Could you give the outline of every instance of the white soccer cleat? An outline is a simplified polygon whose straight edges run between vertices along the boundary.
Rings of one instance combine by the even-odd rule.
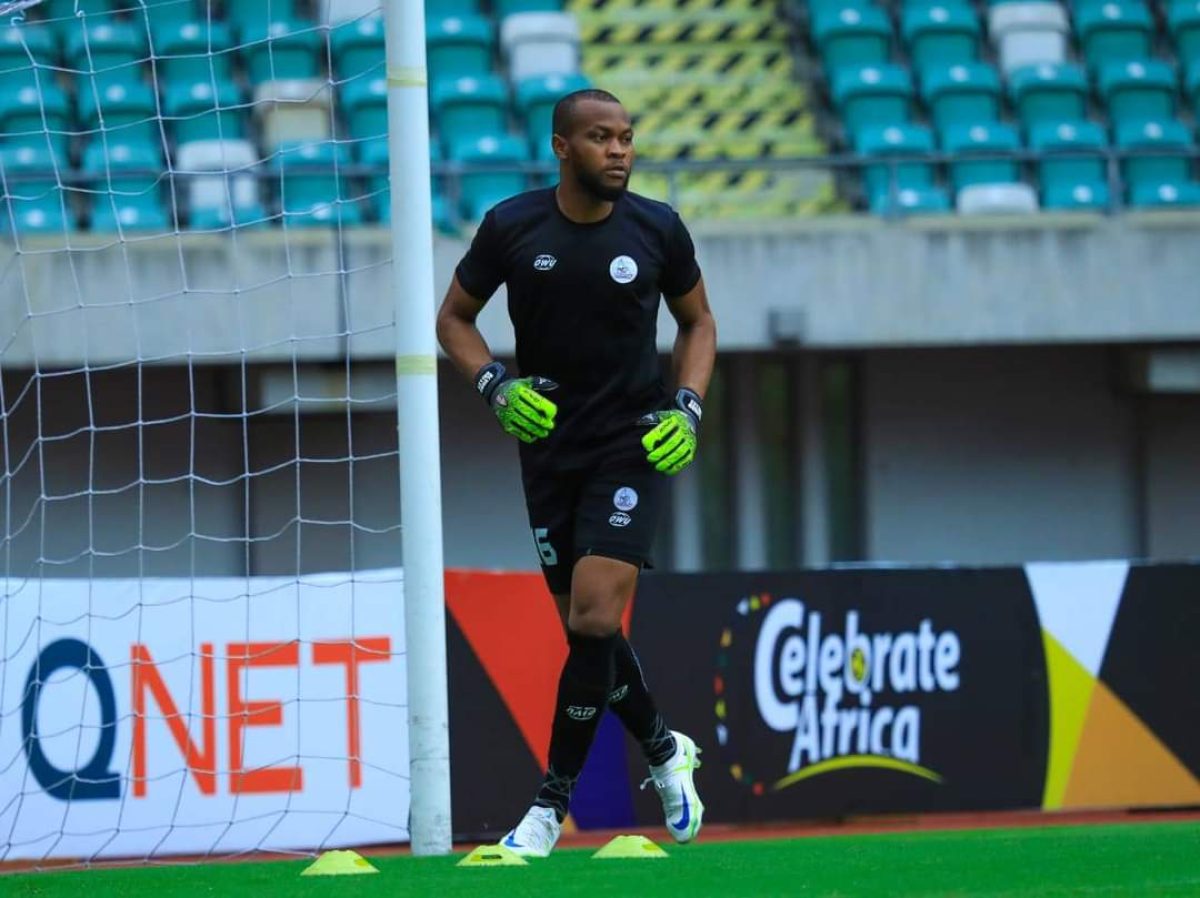
[[[501,840],[500,844],[522,857],[548,857],[559,838],[562,828],[553,809],[535,805],[531,808],[517,825]]]
[[[676,841],[682,843],[688,842],[695,838],[701,829],[704,808],[694,784],[694,771],[702,765],[699,759],[700,750],[691,738],[676,731],[671,731],[677,745],[675,754],[668,762],[660,766],[650,766],[651,778],[641,784],[643,789],[647,782],[652,782],[662,802],[666,827]]]

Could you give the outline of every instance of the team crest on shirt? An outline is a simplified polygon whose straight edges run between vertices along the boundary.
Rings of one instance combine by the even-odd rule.
[[[639,498],[637,492],[633,488],[626,486],[621,486],[614,494],[613,499],[613,503],[616,508],[621,511],[626,512],[630,511],[637,506]]]
[[[626,255],[619,255],[610,262],[610,275],[615,282],[622,284],[627,284],[635,280],[638,274],[638,266],[634,259]]]

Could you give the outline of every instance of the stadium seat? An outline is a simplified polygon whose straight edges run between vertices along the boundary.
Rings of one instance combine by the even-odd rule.
[[[245,140],[208,140],[192,142],[180,147],[176,158],[175,171],[187,178],[183,182],[187,187],[189,228],[196,230],[214,230],[265,223],[266,215],[260,196],[259,181],[252,171],[259,158],[253,145]]]
[[[564,9],[562,0],[493,0],[492,7],[495,15],[502,21],[510,15],[533,12],[560,12]]]
[[[1107,62],[1145,59],[1150,56],[1152,24],[1149,12],[1139,0],[1105,0],[1084,5],[1076,11],[1076,25],[1083,54],[1089,66],[1094,69]]]
[[[427,21],[440,18],[451,17],[479,16],[482,12],[480,0],[425,0],[426,17]]]
[[[80,0],[77,7],[74,0],[43,0],[36,11],[47,21],[48,26],[58,34],[60,41],[67,39],[72,31],[76,29],[80,20],[76,11],[84,13],[84,18],[93,25],[117,22],[116,10],[126,7],[126,0]]]
[[[276,80],[297,80],[317,77],[319,69],[319,59],[324,57],[324,35],[313,22],[297,19],[276,19],[264,25],[247,25],[242,32],[242,55],[250,81],[255,84]]]
[[[161,24],[154,30],[153,45],[156,61],[156,73],[160,82],[168,87],[182,83],[189,84],[201,81],[217,82],[228,81],[231,77],[233,57],[233,41],[229,27],[223,22],[208,22],[203,20]]]
[[[590,83],[585,76],[577,75],[552,75],[526,79],[518,83],[515,92],[515,105],[518,113],[525,123],[527,132],[536,157],[543,144],[549,144],[552,133],[552,115],[554,106],[561,97],[568,93],[589,87]]]
[[[121,6],[137,10],[131,19],[138,27],[149,28],[149,33],[156,33],[159,28],[178,26],[194,21],[207,22],[208,18],[204,9],[198,9],[194,0],[126,0]]]
[[[440,140],[446,149],[462,141],[505,132],[507,124],[507,90],[503,81],[493,76],[446,79],[434,83],[430,95],[430,103],[437,125]]]
[[[904,6],[901,21],[901,31],[909,52],[911,63],[918,71],[930,67],[972,62],[978,59],[980,26],[973,8],[961,0],[954,2],[937,2]]]
[[[491,25],[483,17],[451,17],[429,20],[426,27],[427,65],[431,83],[447,78],[484,75],[491,72],[494,35]]]
[[[1097,80],[1098,92],[1107,105],[1110,118],[1115,122],[1128,121],[1170,119],[1175,115],[1175,74],[1169,65],[1159,60],[1135,61],[1106,63],[1100,67]]]
[[[330,40],[332,60],[337,76],[340,80],[349,80],[365,73],[383,74],[385,65],[385,46],[383,20],[378,14],[342,24],[332,30]]]
[[[1010,125],[994,122],[950,125],[942,132],[941,141],[943,149],[954,156],[949,165],[950,178],[956,192],[974,184],[992,184],[1015,183],[1020,180],[1017,162],[1007,156],[1020,148],[1020,142],[1016,131]],[[990,158],[972,159],[971,156],[986,156]]]
[[[56,161],[48,146],[33,146],[11,147],[0,148],[0,170],[3,174],[3,187],[0,191],[0,234],[8,238],[15,229],[17,234],[62,233],[65,228],[74,226],[69,205],[64,209],[66,197],[56,172]]]
[[[1197,60],[1192,63],[1185,76],[1184,83],[1184,89],[1185,95],[1190,99],[1194,115],[1200,117],[1200,60]]]
[[[1200,206],[1200,184],[1193,182],[1177,182],[1173,183],[1137,185],[1131,189],[1130,205],[1140,207],[1173,207],[1177,206],[1192,207]]]
[[[269,81],[256,86],[251,107],[261,146],[271,153],[281,144],[288,141],[316,143],[329,139],[333,133],[332,122],[332,86],[323,79]]]
[[[884,12],[876,7],[845,6],[821,11],[814,16],[812,28],[814,42],[821,56],[826,72],[837,72],[840,68],[883,65],[890,60],[892,37],[892,26]]]
[[[976,123],[998,119],[1001,92],[1000,81],[995,69],[985,63],[968,63],[930,69],[922,72],[922,96],[931,113],[932,123],[940,130],[953,123]]]
[[[91,226],[93,231],[166,230],[168,222],[160,197],[159,174],[164,168],[162,154],[158,147],[144,143],[125,143],[93,141],[84,153],[82,171],[94,179],[89,189],[97,192],[93,200]]]
[[[141,83],[145,69],[144,63],[149,57],[145,31],[127,23],[115,23],[103,20],[94,22],[85,18],[69,30],[65,46],[66,67],[80,73],[78,80],[80,92],[90,90],[87,81],[92,80],[100,91],[113,84],[129,85]]]
[[[906,161],[889,164],[867,164],[864,169],[865,191],[872,211],[878,214],[897,214],[922,211],[941,211],[948,208],[948,201],[943,191],[936,187],[933,163],[926,161]],[[891,156],[917,156],[934,152],[933,136],[929,129],[919,125],[891,125],[864,129],[857,135],[856,146],[859,153],[872,159],[881,159]]]
[[[362,139],[387,135],[387,81],[381,74],[379,77],[366,77],[357,79],[345,85],[342,91],[342,109],[347,123],[349,135],[356,139]]]
[[[101,128],[118,142],[127,143],[140,142],[160,146],[162,138],[155,92],[145,83],[132,84],[110,84],[101,92],[89,90],[81,91],[78,97],[80,120],[91,140],[99,140]]]
[[[1132,121],[1118,123],[1116,129],[1117,146],[1128,154],[1122,162],[1122,171],[1129,193],[1129,201],[1135,205],[1170,205],[1181,199],[1186,203],[1192,198],[1194,185],[1190,179],[1190,160],[1185,153],[1192,145],[1188,131],[1182,123],[1176,120],[1158,121]],[[1138,155],[1140,149],[1151,151],[1149,155]],[[1168,155],[1171,150],[1181,151],[1181,155]]]
[[[39,145],[48,142],[55,155],[65,156],[68,146],[69,107],[66,95],[59,88],[43,80],[38,86],[26,86],[13,91],[0,91],[0,134],[4,135],[5,142],[10,143],[19,138],[19,143]]]
[[[361,222],[361,214],[358,202],[350,199],[346,177],[342,171],[350,162],[344,145],[327,142],[284,142],[272,164],[278,176],[279,204],[286,225],[292,227],[321,227],[333,225],[353,225]]]
[[[1014,70],[1009,77],[1009,88],[1011,100],[1021,122],[1027,128],[1039,122],[1077,121],[1085,117],[1088,88],[1086,75],[1081,68],[1073,64],[1042,63]]]
[[[1168,29],[1173,38],[1178,56],[1185,65],[1200,62],[1200,0],[1175,0],[1168,9],[1167,18]]]
[[[236,33],[244,42],[249,34],[258,34],[266,30],[271,23],[282,20],[287,21],[293,19],[297,13],[295,0],[234,0],[224,4],[227,18]]]
[[[385,226],[392,222],[388,172],[389,149],[387,139],[366,140],[358,145],[358,157],[361,164],[377,167],[381,174],[368,176],[368,202],[374,219]],[[457,232],[457,219],[447,198],[439,177],[435,175],[431,180],[432,217],[434,226],[443,233],[452,234]],[[438,144],[430,143],[430,159],[434,164],[442,159]]]
[[[336,26],[357,21],[367,17],[375,16],[380,12],[381,6],[380,0],[319,0],[318,6],[319,12],[318,18],[321,23]]]
[[[527,186],[527,176],[522,172],[506,172],[472,171],[468,170],[459,176],[461,214],[469,221],[479,221],[487,210],[500,201],[525,190]],[[452,144],[450,158],[467,166],[474,164],[522,163],[529,160],[528,147],[521,139],[508,135],[490,136],[461,140]]]
[[[0,92],[11,94],[25,87],[36,87],[39,75],[33,65],[50,67],[58,65],[58,50],[55,37],[47,28],[11,24],[0,29]],[[44,83],[51,84],[55,76],[51,68],[41,68],[40,77]]]
[[[911,77],[906,69],[892,65],[881,66],[855,67],[837,70],[833,75],[832,92],[834,103],[840,112],[846,133],[852,138],[860,129],[873,125],[900,124],[908,121],[913,93]]]
[[[956,208],[960,215],[968,216],[981,215],[1025,215],[1035,213],[1038,209],[1036,193],[1028,184],[1014,183],[984,183],[968,185],[959,190],[956,197]]]
[[[1067,39],[1070,32],[1070,24],[1063,5],[1057,2],[1008,2],[991,5],[988,13],[989,33],[996,46],[1001,69],[1008,73],[1027,66],[1043,63],[1064,63],[1067,58]]]
[[[1109,197],[1106,175],[1106,161],[1098,152],[1106,146],[1104,130],[1097,124],[1087,121],[1070,122],[1040,122],[1030,129],[1030,147],[1041,155],[1037,165],[1043,207],[1055,209],[1102,209],[1108,205]]]
[[[501,28],[501,45],[511,79],[515,84],[533,77],[548,75],[568,75],[578,73],[580,66],[580,36],[578,23],[573,15],[559,12],[522,12],[513,14],[504,19]]]
[[[177,145],[193,141],[240,140],[246,136],[245,114],[239,107],[240,99],[237,89],[231,81],[218,82],[216,91],[208,79],[193,83],[178,83],[167,87],[163,108],[164,117],[171,126],[171,132]]]

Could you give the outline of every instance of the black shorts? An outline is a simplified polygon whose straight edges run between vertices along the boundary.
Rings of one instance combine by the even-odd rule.
[[[547,584],[553,594],[570,594],[574,562],[589,554],[622,560],[641,567],[651,565],[651,549],[667,491],[667,476],[654,470],[644,459],[636,460],[627,456],[581,468],[559,469],[547,466],[529,467],[522,472],[531,531]]]

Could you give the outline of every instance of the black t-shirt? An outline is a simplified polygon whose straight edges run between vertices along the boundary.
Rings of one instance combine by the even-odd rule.
[[[520,376],[541,375],[559,383],[559,389],[547,395],[559,406],[555,429],[547,439],[521,446],[523,463],[569,464],[631,429],[644,413],[665,407],[668,397],[660,373],[656,342],[657,315],[661,296],[676,297],[691,291],[700,277],[691,236],[671,206],[627,192],[615,202],[612,213],[601,222],[583,224],[571,221],[559,210],[553,188],[531,191],[501,202],[487,213],[455,274],[460,284],[471,296],[486,302],[502,282],[507,283],[509,315],[515,331],[517,362]]]

